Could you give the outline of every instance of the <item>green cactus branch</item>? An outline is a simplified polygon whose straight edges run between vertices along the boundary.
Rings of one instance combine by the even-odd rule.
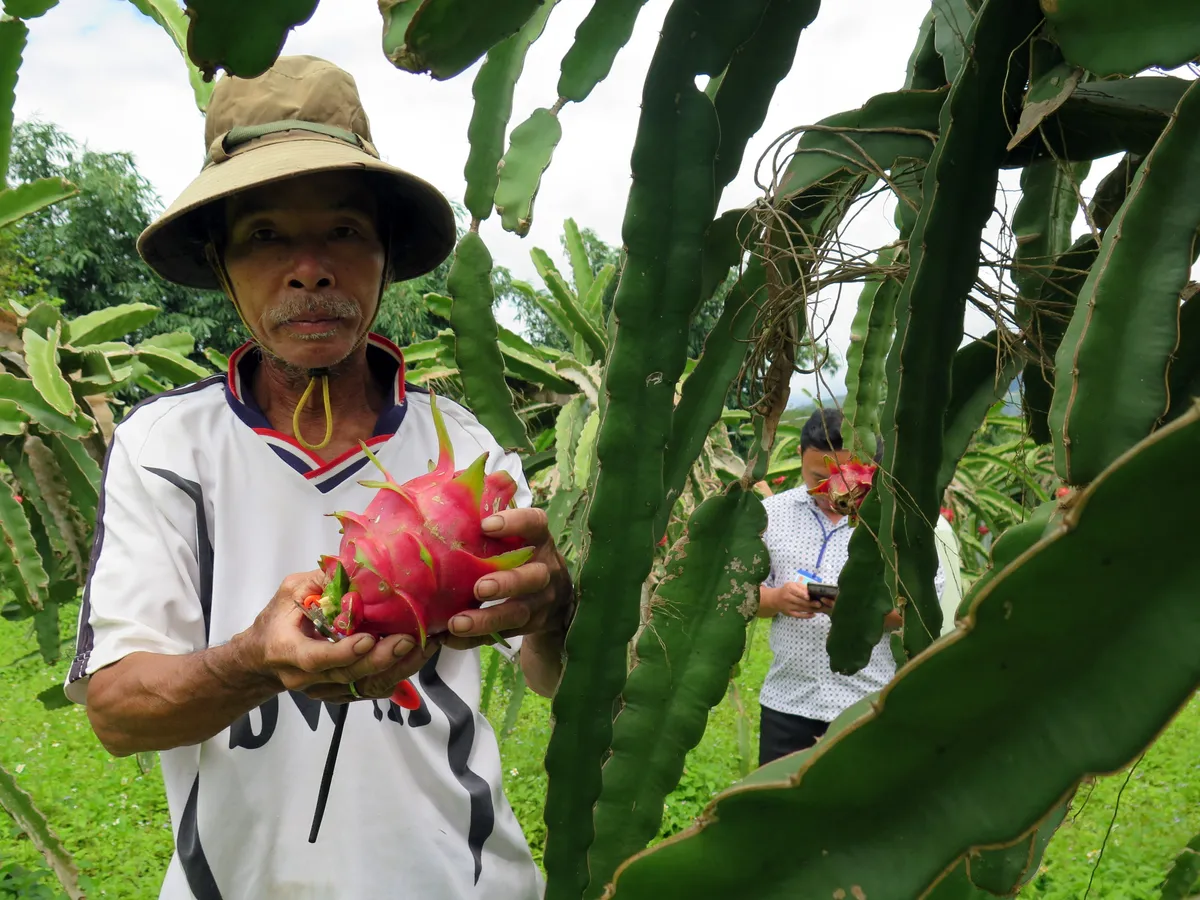
[[[1120,770],[1147,746],[1200,686],[1200,610],[1194,602],[1190,516],[1200,497],[1200,479],[1185,479],[1162,512],[1133,533],[1117,524],[1127,519],[1128,497],[1157,472],[1179,470],[1200,454],[1200,411],[1194,410],[1135,447],[1084,491],[1051,533],[1007,568],[976,599],[964,626],[910,663],[867,710],[847,711],[844,727],[803,756],[778,761],[715,799],[695,827],[633,858],[618,871],[613,895],[619,900],[684,896],[698,900],[736,896],[752,880],[761,896],[824,897],[850,895],[853,885],[873,900],[909,900],[920,895],[972,847],[1010,844],[1028,834],[1087,775]],[[1129,623],[1124,597],[1106,587],[1144,571],[1144,560],[1168,552],[1177,563],[1164,569],[1156,601]],[[1053,652],[1029,653],[1035,644]]]
[[[467,135],[470,149],[464,172],[466,183],[464,204],[475,220],[484,220],[490,216],[499,178],[498,167],[503,154],[505,137],[512,110],[514,92],[530,46],[538,39],[557,0],[547,0],[533,14],[517,33],[491,48],[473,83],[472,92],[474,103]]]
[[[701,741],[710,709],[724,698],[732,670],[744,651],[746,622],[758,607],[758,586],[769,572],[769,558],[761,536],[766,526],[766,513],[758,498],[735,484],[727,493],[706,499],[692,514],[683,537],[671,550],[665,575],[649,601],[650,614],[635,645],[633,666],[622,694],[622,707],[613,724],[612,754],[603,767],[603,789],[595,809],[596,840],[589,855],[590,884],[585,897],[599,898],[619,863],[644,847],[660,829],[665,797],[675,788],[682,774],[686,754]]]
[[[567,665],[551,709],[557,723],[545,757],[549,783],[545,809],[547,900],[575,900],[587,884],[586,853],[593,839],[592,808],[601,790],[600,764],[611,742],[613,705],[624,683],[626,647],[637,628],[642,583],[649,571],[655,542],[654,520],[663,498],[663,464],[674,404],[674,390],[685,364],[687,323],[700,298],[704,236],[716,210],[713,170],[720,130],[711,100],[694,85],[697,74],[717,75],[760,19],[763,0],[732,5],[712,0],[677,0],[670,8],[646,79],[640,120],[632,158],[633,179],[623,230],[626,260],[614,301],[612,342],[602,395],[596,453],[597,474],[587,519],[592,538],[578,579],[579,608],[566,642]]]
[[[1197,884],[1200,880],[1200,835],[1194,836],[1176,858],[1162,885],[1158,900],[1189,900],[1194,897]]]
[[[474,231],[468,231],[459,242],[446,283],[453,300],[449,318],[455,334],[455,357],[467,399],[473,411],[504,448],[528,451],[532,449],[524,426],[513,409],[512,394],[503,378],[504,360],[498,345],[498,333],[492,309],[494,295],[491,281],[492,259],[481,237]]]
[[[895,305],[903,283],[903,278],[885,272],[869,281],[862,289],[850,328],[849,343],[846,353],[846,394],[843,404],[843,444],[864,459],[875,456],[880,412],[883,395],[885,362],[895,329]],[[908,260],[904,247],[888,247],[879,252],[875,262],[876,268],[882,270],[904,265]]]
[[[235,76],[247,78],[259,76],[272,65],[281,51],[288,33],[294,27],[307,21],[316,10],[318,0],[264,0],[254,3],[246,3],[241,0],[184,0],[189,21],[187,36],[187,55],[207,80],[212,80],[220,68]]]
[[[1152,4],[1144,4],[1134,0],[1058,0],[1044,4],[1048,27],[1069,61],[1101,76],[1121,74],[1131,75],[1151,66],[1170,69],[1195,59],[1200,42],[1200,19],[1191,0],[1165,0]]]
[[[771,100],[778,85],[791,69],[801,33],[816,17],[821,0],[772,0],[766,6],[761,21],[751,37],[733,54],[713,100],[721,126],[721,143],[718,153],[715,174],[719,194],[733,180],[741,166],[746,143],[762,126]]]
[[[1181,99],[1176,114],[1138,170],[1126,200],[1101,242],[1099,253],[1079,294],[1078,308],[1064,336],[1056,358],[1056,382],[1049,420],[1055,439],[1055,461],[1058,474],[1071,485],[1085,484],[1134,442],[1148,434],[1168,411],[1167,366],[1178,339],[1179,299],[1198,251],[1196,233],[1200,225],[1200,92],[1194,83]]]
[[[617,54],[631,37],[638,15],[647,0],[594,0],[591,8],[576,30],[574,41],[562,61],[557,91],[559,96],[571,102],[582,102],[609,73]]]
[[[933,581],[938,564],[932,525],[939,511],[938,475],[944,448],[942,421],[951,397],[951,367],[961,339],[966,298],[978,275],[980,235],[993,209],[996,183],[1020,90],[1025,86],[1020,49],[1039,19],[1035,0],[1003,4],[996,0],[986,0],[970,31],[970,61],[954,80],[941,113],[940,136],[925,172],[921,207],[910,242],[910,269],[897,303],[896,337],[887,362],[888,394],[884,411],[886,491],[882,495],[879,533],[889,585],[902,604],[904,649],[911,659],[939,634],[942,614]]]
[[[1021,356],[1016,352],[1016,336],[1006,332],[992,331],[961,348],[954,355],[951,376],[951,391],[944,418],[941,465],[936,479],[937,497],[941,497],[952,479],[959,462],[990,408],[1007,394],[1012,382],[1020,370]]]
[[[547,3],[543,0],[492,0],[483,6],[473,0],[380,0],[379,5],[383,20],[383,52],[396,67],[412,73],[429,73],[433,78],[441,80],[452,78],[469,67],[497,44],[515,34]]]

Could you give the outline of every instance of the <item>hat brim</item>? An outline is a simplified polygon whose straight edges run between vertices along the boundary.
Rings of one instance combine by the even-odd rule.
[[[394,281],[410,279],[433,270],[451,254],[456,238],[456,219],[448,200],[432,185],[349,144],[315,136],[263,143],[235,154],[215,165],[208,166],[189,184],[171,206],[138,237],[137,248],[148,265],[167,281],[200,289],[219,289],[219,283],[206,258],[208,219],[201,211],[215,202],[255,187],[304,175],[340,170],[370,173],[380,192],[381,209],[388,220],[388,259]]]

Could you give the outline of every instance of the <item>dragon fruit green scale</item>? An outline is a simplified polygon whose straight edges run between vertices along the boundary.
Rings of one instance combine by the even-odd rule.
[[[453,452],[443,418],[431,393],[430,402],[439,444],[439,457],[428,473],[401,484],[395,481],[365,444],[363,450],[384,475],[384,480],[359,483],[379,490],[362,513],[344,511],[333,514],[340,520],[342,537],[337,555],[322,557],[321,566],[330,581],[317,604],[329,630],[339,635],[366,633],[379,637],[395,634],[416,635],[424,647],[428,635],[446,631],[448,620],[461,611],[481,606],[474,596],[474,583],[485,574],[517,567],[527,561],[535,550],[518,538],[492,538],[482,534],[482,519],[511,505],[518,485],[506,471],[485,475],[486,452],[465,469],[455,472]]]

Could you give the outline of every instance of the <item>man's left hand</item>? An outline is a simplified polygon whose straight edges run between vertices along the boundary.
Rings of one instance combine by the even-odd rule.
[[[519,567],[486,575],[475,584],[475,596],[481,603],[504,599],[504,603],[461,613],[451,619],[445,645],[453,649],[466,649],[493,642],[492,633],[504,637],[545,632],[560,632],[564,629],[566,612],[572,597],[572,587],[563,557],[557,550],[550,534],[545,511],[537,508],[504,509],[482,521],[484,533],[490,537],[520,537],[536,549],[531,559]]]

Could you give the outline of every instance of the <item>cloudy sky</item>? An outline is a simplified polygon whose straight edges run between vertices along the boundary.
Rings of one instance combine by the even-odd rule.
[[[182,59],[167,35],[126,0],[76,0],[34,20],[17,91],[17,117],[49,119],[97,151],[132,151],[140,169],[168,203],[196,173],[203,159],[202,116],[196,110]],[[562,221],[569,216],[617,245],[629,183],[629,159],[636,128],[641,87],[669,0],[648,0],[630,43],[620,52],[612,73],[583,104],[568,106],[561,115],[564,133],[538,198],[532,232],[524,240],[502,231],[495,215],[481,228],[496,260],[524,279],[537,282],[528,251],[538,245],[558,257]],[[386,61],[380,49],[381,20],[374,0],[324,0],[311,20],[291,33],[283,52],[321,55],[354,75],[371,120],[376,144],[386,160],[420,174],[453,198],[461,201],[474,68],[447,83],[399,71]],[[899,88],[928,0],[857,0],[827,3],[801,40],[793,69],[778,90],[766,122],[747,150],[741,173],[721,198],[721,209],[750,204],[760,195],[753,174],[759,155],[782,131],[864,103],[872,94]],[[551,14],[546,31],[530,52],[515,98],[513,123],[521,122],[532,109],[553,103],[560,61],[591,2],[562,0]],[[891,239],[890,215],[881,205],[859,218],[853,242],[876,247]],[[838,353],[844,353],[855,292],[850,289],[830,311],[830,339]],[[795,387],[815,389],[814,379],[797,377]],[[841,378],[833,377],[829,386],[841,392]],[[986,322],[975,322],[969,330],[986,331]]]

